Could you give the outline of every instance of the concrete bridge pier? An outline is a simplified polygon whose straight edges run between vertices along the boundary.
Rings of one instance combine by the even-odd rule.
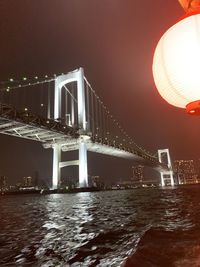
[[[169,149],[162,149],[158,150],[158,158],[160,163],[164,163],[167,164],[169,170],[163,171],[160,172],[161,180],[161,186],[163,187],[167,185],[175,186],[174,185],[174,180],[172,167],[171,162],[169,151]]]
[[[53,145],[53,176],[52,189],[58,189],[60,185],[61,181],[61,168],[72,166],[76,166],[75,165],[79,167],[79,187],[81,188],[88,187],[88,175],[87,156],[87,149],[86,144],[84,140],[81,140],[79,144],[79,159],[77,160],[68,161],[62,162],[61,159],[61,154],[62,150],[61,145],[57,144]]]
[[[84,187],[88,187],[88,172],[87,155],[87,149],[86,144],[83,139],[82,141],[81,139],[79,146],[79,187],[83,188]]]
[[[79,187],[88,187],[88,179],[87,156],[87,149],[86,145],[85,138],[87,138],[86,133],[86,103],[85,94],[84,77],[84,73],[83,68],[80,68],[67,74],[58,76],[55,81],[55,86],[54,109],[54,119],[56,120],[61,117],[61,108],[62,102],[61,95],[62,97],[61,91],[64,86],[69,83],[73,82],[77,82],[77,95],[78,115],[78,119],[79,133],[82,135],[79,139],[79,158],[78,162],[79,168]],[[53,176],[52,189],[58,189],[60,182],[60,168],[63,167],[70,166],[61,162],[61,145],[56,143],[52,146],[53,148]]]

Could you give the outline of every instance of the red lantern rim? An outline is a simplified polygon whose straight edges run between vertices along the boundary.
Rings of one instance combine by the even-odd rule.
[[[198,101],[194,101],[186,105],[186,112],[190,115],[196,116],[200,116],[200,100],[196,100]]]
[[[185,19],[186,18],[191,16],[200,14],[200,7],[198,8],[196,8],[195,11],[189,11],[184,14],[184,15],[179,18],[178,22]]]

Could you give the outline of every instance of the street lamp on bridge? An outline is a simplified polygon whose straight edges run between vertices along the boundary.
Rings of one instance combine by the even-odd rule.
[[[155,50],[153,61],[153,75],[156,86],[160,94],[168,103],[177,107],[186,109],[186,112],[191,115],[200,115],[200,37],[200,0],[178,0],[186,12],[186,13],[178,22],[165,32],[159,41]]]

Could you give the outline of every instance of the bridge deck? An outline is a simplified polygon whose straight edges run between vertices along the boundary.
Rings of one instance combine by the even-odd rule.
[[[168,167],[164,164],[160,163],[157,158],[150,158],[147,154],[146,156],[142,154],[135,150],[129,150],[129,151],[116,146],[112,146],[105,143],[99,142],[96,141],[89,137],[86,137],[85,142],[88,151],[102,154],[107,155],[114,157],[118,157],[126,159],[132,160],[141,164],[144,164],[159,171],[168,170]],[[63,151],[72,151],[77,150],[79,149],[79,145],[82,137],[78,137],[80,138],[74,139],[72,138],[67,140],[67,142],[59,142]],[[53,144],[53,143],[49,142],[43,144],[44,148],[51,148]]]
[[[75,150],[79,149],[79,145],[81,138],[85,138],[79,135],[78,131],[69,126],[63,124],[57,121],[51,119],[47,119],[37,115],[35,115],[27,111],[18,111],[11,106],[4,104],[0,104],[0,134],[4,134],[8,135],[27,139],[41,142],[45,148],[50,148],[53,144],[58,143],[62,145],[62,150],[65,151]],[[132,160],[142,162],[154,168],[162,170],[167,168],[164,164],[158,162],[158,159],[142,153],[136,150],[130,149],[124,149],[115,145],[109,144],[102,140],[99,140],[89,136],[85,136],[87,149],[89,151]]]
[[[54,142],[61,141],[63,142],[71,137],[76,138],[80,135],[72,128],[54,120],[50,119],[43,118],[26,111],[18,111],[12,107],[8,105],[4,104],[0,104],[0,133],[13,136],[27,139],[42,142]]]

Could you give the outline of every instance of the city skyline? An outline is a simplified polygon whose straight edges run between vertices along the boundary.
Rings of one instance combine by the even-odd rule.
[[[184,111],[169,105],[160,97],[153,82],[151,67],[153,54],[156,45],[163,32],[182,16],[184,12],[176,1],[169,3],[159,0],[153,2],[154,4],[129,1],[101,1],[100,3],[88,1],[77,3],[73,1],[60,1],[58,5],[55,1],[48,1],[48,9],[44,0],[39,7],[36,3],[17,3],[13,1],[1,3],[1,18],[2,26],[0,30],[2,38],[1,47],[1,59],[0,66],[1,72],[0,81],[15,77],[43,75],[70,71],[80,66],[84,67],[86,75],[104,102],[137,144],[154,153],[160,148],[169,148],[172,159],[179,158],[187,159],[194,158],[199,158],[198,141],[200,126],[197,118],[189,117]],[[30,171],[34,172],[39,169],[43,178],[51,176],[52,151],[43,149],[40,144],[1,135],[0,142],[2,154],[0,168],[4,174],[26,176]],[[132,163],[127,161],[95,155],[88,155],[94,162],[90,173],[97,176],[99,172],[108,177],[123,174],[127,176],[131,171],[130,167]],[[111,166],[118,166],[105,174],[105,169],[109,170]]]
[[[131,167],[130,177],[122,177],[118,180],[116,179],[106,180],[102,177],[98,175],[88,175],[89,185],[93,187],[109,188],[116,185],[120,184],[121,186],[130,185],[136,185],[140,186],[143,184],[151,184],[151,183],[159,185],[160,183],[160,176],[158,175],[153,177],[153,178],[149,176],[149,169],[146,169],[145,165],[139,163],[132,166]],[[195,184],[200,183],[200,158],[198,159],[175,159],[172,163],[172,168],[175,185],[190,184]],[[0,187],[5,186],[3,187],[11,186],[11,189],[16,188],[24,187],[49,188],[51,187],[51,180],[40,176],[40,171],[29,171],[33,174],[23,177],[17,177],[17,181],[11,181],[10,177],[5,176],[4,174],[0,173]],[[66,186],[73,187],[78,187],[78,172],[76,178],[73,174],[71,177],[69,173],[61,176],[60,187],[62,188]]]

